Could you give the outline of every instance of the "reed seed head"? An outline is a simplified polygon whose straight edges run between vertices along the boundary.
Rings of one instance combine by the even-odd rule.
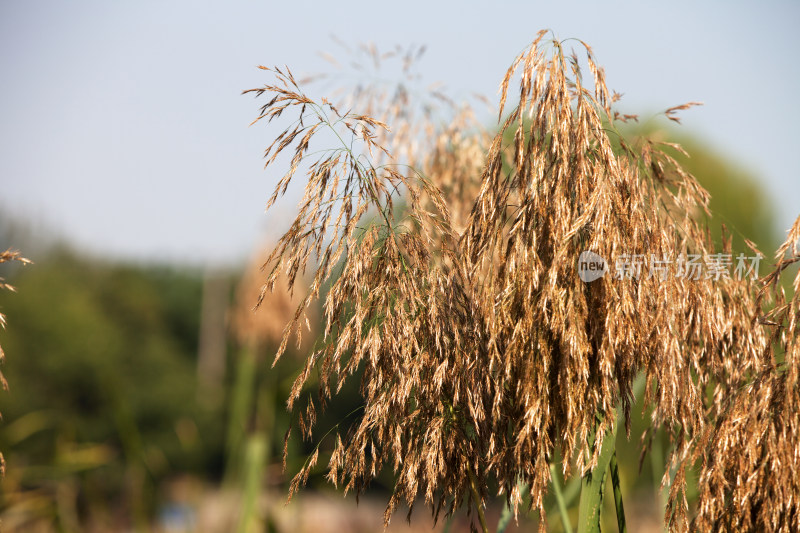
[[[298,316],[314,297],[324,300],[324,344],[310,354],[287,402],[294,409],[312,372],[319,372],[321,402],[330,401],[346,378],[360,369],[363,410],[349,434],[337,440],[328,465],[330,482],[360,493],[385,466],[395,471],[394,493],[386,509],[386,521],[401,503],[411,508],[420,496],[437,516],[480,504],[469,490],[472,476],[484,499],[491,479],[515,510],[520,503],[519,482],[530,485],[531,505],[544,515],[544,498],[550,479],[549,465],[558,450],[574,461],[564,461],[565,475],[586,473],[595,465],[602,441],[617,423],[619,407],[626,423],[630,418],[633,377],[645,374],[647,407],[652,407],[654,428],[665,427],[675,444],[664,482],[671,487],[668,522],[675,530],[688,527],[685,473],[731,408],[730,391],[774,367],[770,337],[759,324],[759,293],[749,279],[632,275],[615,271],[588,284],[579,277],[578,257],[586,250],[605,258],[708,258],[731,250],[715,250],[696,213],[708,210],[708,193],[664,149],[677,147],[645,138],[627,140],[616,127],[634,117],[614,110],[618,95],[610,92],[590,46],[575,40],[583,59],[543,31],[512,63],[501,84],[498,133],[472,132],[457,121],[452,127],[424,126],[427,138],[410,151],[410,137],[391,138],[392,119],[402,121],[402,100],[386,119],[344,111],[324,99],[318,102],[306,96],[288,69],[267,69],[277,82],[247,92],[270,98],[256,120],[270,121],[289,111],[298,117],[265,152],[268,166],[285,150],[293,150],[289,167],[268,204],[274,204],[303,167],[307,184],[295,219],[265,262],[268,288],[285,274],[291,287],[311,263],[315,273],[292,324],[298,334]],[[335,130],[341,143],[321,151],[309,149],[319,132]],[[300,416],[301,429],[309,438],[317,414],[312,401]],[[292,494],[307,478],[316,454],[293,480]],[[710,473],[703,478],[708,494],[719,492]],[[663,112],[672,120],[693,102]]]

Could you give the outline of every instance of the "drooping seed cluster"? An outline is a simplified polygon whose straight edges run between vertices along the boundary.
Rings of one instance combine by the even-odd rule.
[[[695,457],[701,459],[698,510],[691,529],[701,531],[800,531],[800,396],[800,270],[793,279],[793,295],[788,301],[778,281],[788,267],[800,261],[800,216],[789,232],[788,239],[777,251],[775,269],[765,280],[761,296],[772,295],[773,301],[760,323],[773,331],[764,349],[765,369],[729,392],[713,425],[707,429],[695,451]]]
[[[309,356],[287,403],[294,410],[312,373],[318,373],[321,404],[331,399],[346,378],[360,369],[364,409],[350,433],[338,439],[329,463],[329,480],[360,493],[385,466],[395,471],[394,493],[385,512],[387,520],[401,503],[411,508],[420,495],[436,516],[486,497],[491,480],[517,509],[520,482],[530,485],[531,505],[544,515],[543,498],[550,480],[549,465],[558,450],[574,461],[563,461],[567,476],[573,462],[581,474],[593,467],[604,437],[622,415],[629,420],[633,378],[643,372],[655,427],[666,426],[675,445],[664,483],[671,485],[669,521],[675,529],[686,528],[685,475],[700,444],[709,442],[712,421],[728,412],[730,391],[773,367],[769,338],[757,321],[760,309],[757,292],[746,278],[694,279],[642,275],[619,280],[613,272],[588,284],[578,277],[578,256],[589,250],[609,260],[623,255],[647,257],[709,256],[716,252],[696,213],[707,210],[708,194],[663,148],[678,148],[646,139],[624,140],[616,124],[633,117],[612,110],[618,96],[609,92],[589,46],[579,40],[592,81],[585,83],[578,56],[541,31],[532,45],[515,59],[501,84],[500,129],[492,138],[465,130],[462,122],[429,131],[428,140],[404,156],[421,165],[413,169],[392,156],[409,147],[394,145],[383,120],[340,110],[324,98],[318,103],[305,95],[288,69],[270,69],[278,82],[249,92],[272,95],[257,120],[272,120],[291,108],[299,117],[266,151],[267,166],[274,163],[280,152],[294,148],[289,167],[270,200],[272,206],[301,168],[308,178],[297,216],[266,262],[268,290],[284,274],[292,285],[311,263],[315,272],[277,356],[283,352],[292,332],[298,333],[303,310],[316,297],[324,298],[324,344]],[[309,148],[321,131],[335,131],[340,142],[331,149]],[[300,417],[300,427],[309,438],[317,415],[311,400]],[[316,453],[292,482],[292,493],[304,482],[317,459]],[[665,111],[672,120],[686,104]],[[517,78],[520,88],[512,99],[510,87]]]
[[[0,253],[0,264],[13,261],[17,261],[23,264],[28,264],[32,262],[24,257],[17,251],[8,249]],[[13,286],[5,282],[4,278],[0,277],[0,290],[16,291]],[[8,389],[8,383],[0,370],[0,385],[4,391]],[[0,455],[0,476],[3,476],[5,472],[5,462],[1,453]],[[6,316],[0,311],[0,327],[6,328]],[[5,355],[0,345],[0,365],[4,362]]]

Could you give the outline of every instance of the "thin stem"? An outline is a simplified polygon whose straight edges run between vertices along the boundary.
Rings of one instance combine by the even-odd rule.
[[[242,497],[242,504],[236,529],[236,533],[246,533],[254,528],[259,522],[258,503],[269,450],[269,442],[264,432],[260,431],[248,437],[243,464]]]
[[[224,483],[228,485],[234,483],[242,468],[247,434],[247,421],[249,417],[255,391],[256,375],[256,355],[252,345],[241,350],[236,362],[236,375],[231,393],[229,419],[227,431]]]
[[[489,533],[489,531],[483,509],[481,503],[481,498],[478,489],[475,477],[471,470],[468,467],[467,472],[469,478],[471,494],[477,510],[479,521],[481,525],[483,533]]]
[[[615,450],[610,460],[610,470],[614,496],[617,517],[618,529],[619,533],[627,533],[625,516],[622,497],[616,453]]]
[[[551,482],[553,489],[554,495],[558,504],[558,508],[564,529],[566,533],[573,533],[567,508],[565,499],[561,489],[561,487],[557,477],[557,471],[554,464],[550,463]]]

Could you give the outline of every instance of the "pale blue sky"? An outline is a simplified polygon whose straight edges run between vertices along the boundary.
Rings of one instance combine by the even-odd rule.
[[[277,212],[264,214],[264,205],[277,175],[262,170],[261,153],[276,130],[247,126],[256,113],[258,102],[239,93],[269,80],[255,65],[287,64],[296,72],[318,72],[328,68],[317,52],[331,47],[331,33],[348,42],[372,41],[385,50],[395,45],[426,44],[428,50],[419,68],[428,81],[442,80],[456,96],[480,91],[493,99],[507,65],[540,28],[552,28],[560,38],[578,37],[590,43],[605,70],[610,87],[625,94],[623,109],[646,114],[694,99],[706,104],[682,114],[685,131],[699,135],[762,179],[775,201],[782,230],[800,213],[800,178],[797,165],[800,74],[800,8],[794,3],[605,2],[497,2],[491,10],[486,2],[329,2],[297,4],[266,2],[207,2],[9,1],[0,2],[0,210],[28,218],[39,231],[49,228],[82,247],[107,256],[227,264],[243,260],[263,236],[290,214],[295,204],[285,201]]]

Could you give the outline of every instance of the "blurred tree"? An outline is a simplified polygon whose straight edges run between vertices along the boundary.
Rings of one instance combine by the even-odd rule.
[[[215,426],[217,414],[195,402],[197,336],[202,280],[196,273],[164,267],[135,267],[85,260],[62,248],[38,259],[36,268],[20,272],[14,281],[25,296],[6,299],[3,307],[14,316],[14,328],[4,333],[2,343],[15,354],[5,367],[12,384],[12,393],[1,397],[6,427],[0,436],[0,448],[8,450],[11,485],[23,493],[27,489],[40,490],[56,481],[75,484],[74,503],[81,512],[91,506],[109,509],[125,499],[143,521],[151,511],[153,485],[171,473],[186,471],[220,473],[222,436]],[[77,463],[64,464],[65,450],[89,449]],[[13,503],[9,489],[4,493],[3,507]]]

